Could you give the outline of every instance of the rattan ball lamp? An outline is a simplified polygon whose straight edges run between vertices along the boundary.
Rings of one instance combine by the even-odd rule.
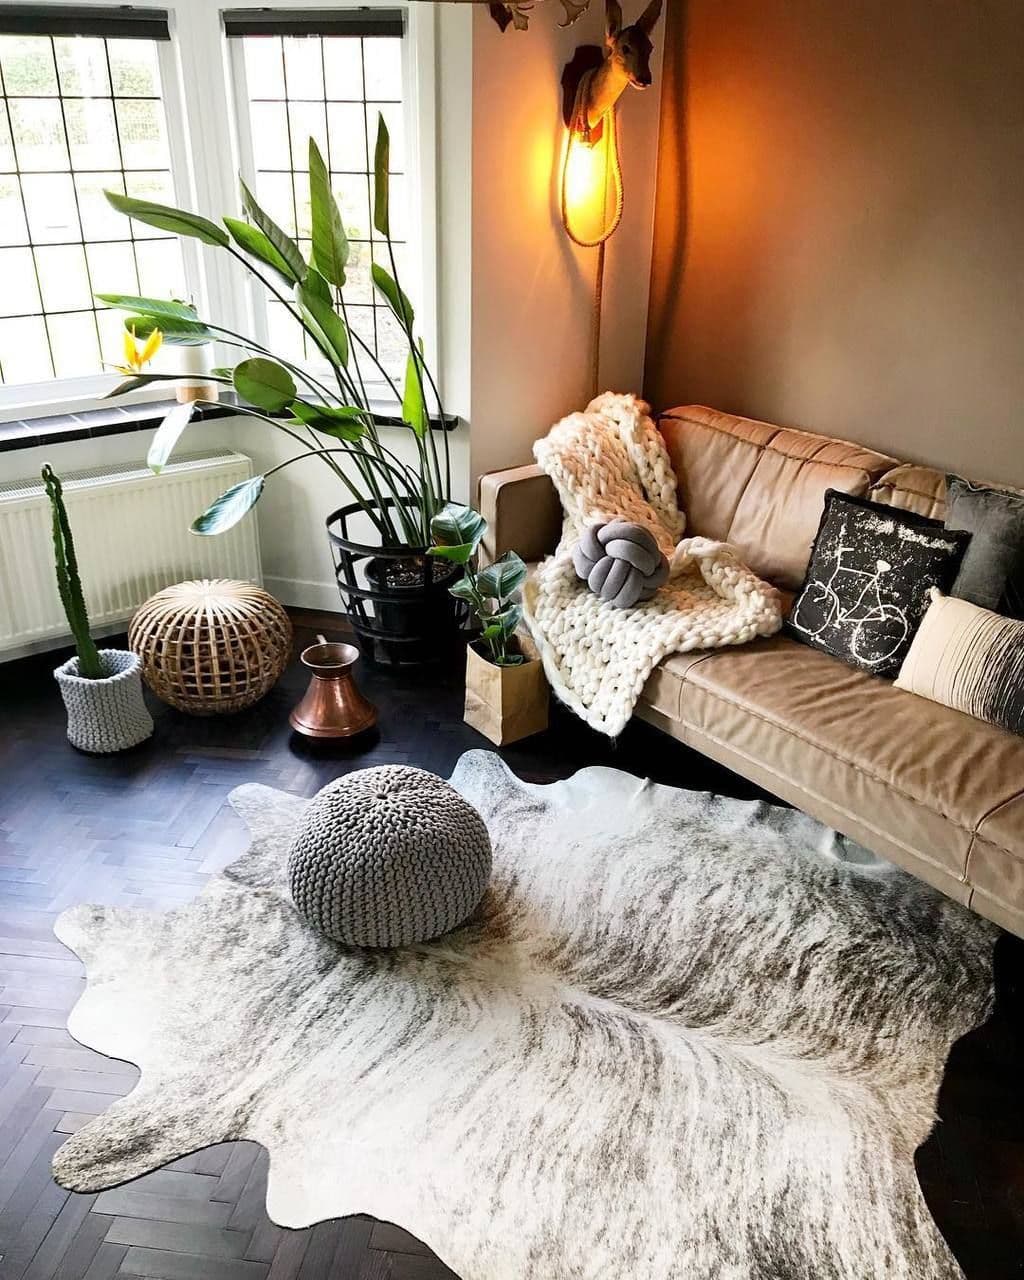
[[[175,708],[194,715],[228,714],[247,708],[264,696],[280,677],[290,658],[293,627],[282,605],[271,595],[251,583],[225,579],[203,579],[184,582],[160,591],[148,599],[135,614],[129,630],[129,646],[141,658],[143,678],[157,696]]]

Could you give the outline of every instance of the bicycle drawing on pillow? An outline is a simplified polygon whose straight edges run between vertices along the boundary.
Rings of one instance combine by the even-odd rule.
[[[894,567],[883,559],[876,560],[874,572],[855,567],[847,558],[857,550],[851,546],[838,545],[835,550],[831,573],[825,581],[814,579],[807,583],[790,619],[791,625],[814,640],[833,627],[851,626],[848,643],[851,653],[867,666],[883,663],[900,650],[909,633],[909,624],[902,610],[883,595],[883,579]],[[841,595],[853,598],[850,603],[844,604]]]

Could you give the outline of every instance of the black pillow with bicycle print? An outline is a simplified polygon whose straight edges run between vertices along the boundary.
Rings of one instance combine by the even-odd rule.
[[[941,522],[829,488],[807,571],[784,626],[790,636],[873,674],[895,678],[929,604],[932,586],[946,594],[954,581],[971,535],[946,529]]]

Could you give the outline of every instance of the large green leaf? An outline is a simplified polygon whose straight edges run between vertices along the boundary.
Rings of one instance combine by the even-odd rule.
[[[509,638],[514,634],[523,616],[523,611],[521,606],[517,604],[511,604],[504,609],[489,616],[487,620],[488,626],[485,634],[494,627],[499,635]]]
[[[225,216],[223,220],[236,244],[245,252],[272,268],[283,280],[289,286],[295,283],[298,277],[293,274],[291,266],[268,237],[258,227],[239,219]]]
[[[411,331],[414,323],[414,311],[408,298],[384,267],[377,263],[372,263],[371,271],[373,283],[385,298],[405,331]]]
[[[261,230],[287,263],[292,280],[297,283],[304,278],[306,270],[306,262],[295,240],[289,235],[260,207],[252,193],[241,179],[240,184],[244,210],[253,223]]]
[[[527,568],[523,560],[513,551],[508,551],[500,559],[480,570],[476,577],[477,590],[485,597],[501,601],[509,598],[522,583],[527,575]]]
[[[281,411],[295,399],[297,388],[289,371],[275,361],[262,357],[253,357],[243,361],[234,368],[233,381],[235,389],[244,400],[271,413]]]
[[[316,405],[296,400],[290,406],[296,420],[320,432],[348,442],[354,442],[364,435],[366,430],[365,421],[366,411],[356,406],[337,406]]]
[[[380,234],[390,240],[389,217],[389,170],[390,142],[388,130],[382,114],[378,112],[378,124],[375,148],[374,169],[374,200],[373,217],[374,225]]]
[[[349,342],[347,329],[342,319],[335,310],[330,298],[329,286],[316,270],[311,268],[307,275],[306,281],[296,286],[295,295],[303,318],[312,336],[323,353],[332,364],[347,367],[349,359]]]
[[[104,191],[106,198],[115,209],[129,217],[160,229],[182,236],[196,238],[204,243],[225,248],[229,242],[227,233],[213,222],[199,215],[160,204],[138,199],[110,191]]]
[[[181,319],[169,316],[162,319],[146,315],[130,315],[125,317],[124,328],[134,333],[136,339],[145,340],[155,328],[160,330],[166,343],[172,345],[195,346],[205,345],[216,340],[216,336],[202,321]]]
[[[169,458],[178,440],[190,421],[197,406],[195,401],[175,405],[164,418],[157,430],[150,445],[147,456],[147,464],[154,473],[158,475]]]
[[[191,532],[202,535],[217,535],[236,525],[258,501],[263,491],[265,480],[264,475],[257,475],[231,487],[218,497],[212,505],[192,522]]]
[[[140,296],[103,293],[95,293],[95,298],[116,309],[127,310],[158,320],[175,319],[194,321],[198,319],[195,307],[175,300],[154,299]]]
[[[431,533],[436,545],[428,550],[430,554],[461,564],[466,564],[475,552],[487,528],[487,524],[483,517],[470,507],[461,504],[448,502],[431,520]]]
[[[310,136],[308,148],[312,234],[312,260],[321,275],[332,284],[342,288],[346,282],[345,268],[349,257],[349,244],[331,185],[327,167],[314,139]]]
[[[417,356],[411,348],[407,357],[402,405],[402,417],[420,439],[424,439],[430,428],[429,415],[423,392],[423,377],[422,368],[417,365]]]

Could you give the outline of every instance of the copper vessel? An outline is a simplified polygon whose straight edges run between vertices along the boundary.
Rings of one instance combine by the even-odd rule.
[[[346,738],[365,731],[377,723],[377,709],[358,691],[351,671],[361,654],[354,645],[322,641],[304,649],[299,658],[312,675],[305,695],[289,716],[291,727],[299,733],[312,738],[325,739]]]

